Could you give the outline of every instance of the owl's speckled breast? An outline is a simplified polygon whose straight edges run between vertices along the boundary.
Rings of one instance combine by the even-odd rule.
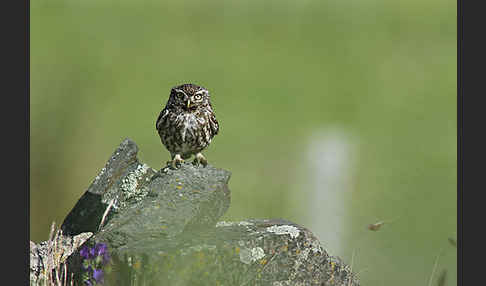
[[[186,143],[186,139],[189,141],[194,140],[193,135],[197,128],[197,120],[196,116],[192,113],[188,113],[190,114],[185,114],[181,117],[183,117],[182,121],[179,126],[180,131],[182,135],[182,141]]]
[[[207,126],[207,121],[201,113],[182,113],[180,114],[172,114],[175,116],[174,120],[169,120],[167,128],[160,130],[162,142],[168,149],[172,153],[182,154],[183,157],[188,157],[191,155],[201,151],[207,147],[211,141],[211,135]]]

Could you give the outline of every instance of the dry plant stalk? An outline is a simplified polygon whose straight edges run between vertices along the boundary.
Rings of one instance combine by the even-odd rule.
[[[43,275],[43,285],[54,286],[67,286],[67,272],[68,272],[66,263],[67,255],[64,255],[64,250],[62,246],[58,244],[62,235],[62,230],[58,229],[56,231],[55,222],[53,222],[51,226],[48,243],[48,256],[45,267]],[[73,286],[74,284],[73,273],[71,273],[70,278],[70,285]]]

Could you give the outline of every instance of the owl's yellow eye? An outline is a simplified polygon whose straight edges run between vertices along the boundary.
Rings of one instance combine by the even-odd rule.
[[[177,97],[179,98],[183,98],[184,94],[182,93],[177,93]]]
[[[196,94],[194,97],[195,100],[201,100],[202,96],[200,94]]]

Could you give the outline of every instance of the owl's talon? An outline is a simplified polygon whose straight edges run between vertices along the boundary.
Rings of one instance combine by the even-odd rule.
[[[205,166],[204,163],[201,162],[196,159],[193,160],[193,165],[196,166],[202,165]]]
[[[179,154],[176,154],[173,159],[172,161],[168,161],[168,164],[174,169],[178,169],[184,161]]]
[[[206,158],[201,154],[203,153],[198,153],[197,152],[196,157],[193,162],[193,164],[197,166],[201,164],[202,165],[205,167],[207,166],[208,162]]]

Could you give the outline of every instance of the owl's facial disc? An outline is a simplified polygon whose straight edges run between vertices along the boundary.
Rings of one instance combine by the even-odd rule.
[[[208,96],[209,96],[208,91],[205,89],[200,87],[194,88],[189,88],[184,85],[181,87],[177,87],[173,88],[174,97],[174,103],[182,108],[183,110],[191,112],[195,111],[202,106],[204,106]]]

